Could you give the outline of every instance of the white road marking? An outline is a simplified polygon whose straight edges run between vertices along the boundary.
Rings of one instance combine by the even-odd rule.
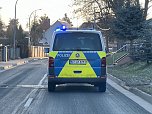
[[[33,89],[18,106],[17,105],[13,112],[12,112],[12,114],[16,114],[21,106],[25,103],[26,104],[28,102],[29,105],[30,101],[27,100],[30,98],[30,96],[38,91],[38,88],[37,89]],[[41,86],[43,82],[43,81],[47,75],[46,73],[43,77],[39,82],[38,85]],[[22,113],[24,113],[24,110],[28,109],[25,107],[24,108],[23,110]],[[19,86],[19,85],[18,85]],[[32,99],[33,100],[33,99]],[[27,101],[27,102],[26,101]],[[32,101],[31,102],[32,102]],[[26,102],[26,103],[25,102]],[[25,106],[25,105],[24,105]]]
[[[46,88],[46,86],[44,85],[17,85],[17,87],[29,88],[40,89]]]
[[[38,85],[42,85],[42,84],[44,80],[47,76],[47,74],[45,74],[38,84]]]
[[[126,90],[111,80],[109,79],[108,78],[107,83],[120,92],[124,95],[126,96],[139,105],[149,112],[152,113],[152,104],[149,103],[136,95],[132,93],[127,90]]]
[[[33,98],[29,98],[25,104],[24,107],[27,108],[29,107],[33,100]]]
[[[47,86],[43,85],[42,84],[47,76],[47,75],[46,73],[40,81],[39,81],[38,85],[17,85],[17,87],[21,87],[30,88],[40,89],[41,88],[47,88],[45,87]]]
[[[16,114],[19,109],[20,106],[25,103],[32,93],[34,93],[38,90],[36,89],[35,89],[31,91],[20,104],[16,107],[12,113],[12,114]]]

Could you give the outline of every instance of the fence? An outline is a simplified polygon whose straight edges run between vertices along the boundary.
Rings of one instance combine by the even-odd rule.
[[[29,46],[31,47],[21,45],[17,47],[15,51],[15,59],[23,58],[34,57],[39,57],[41,58],[46,57],[49,55],[45,53],[44,52],[44,48],[46,47],[40,46]],[[13,48],[9,46],[0,46],[0,61],[7,61],[11,59],[13,59]]]
[[[2,61],[2,46],[0,46],[0,61]]]
[[[121,52],[122,52],[125,54],[121,56],[123,57],[119,57],[122,58],[126,55],[131,57],[133,60],[137,61],[137,60],[150,62],[151,60],[152,62],[152,44],[150,43],[135,43],[137,44],[133,44],[131,48],[130,45],[131,44],[126,44],[124,45],[119,49],[112,54],[113,61],[113,65],[115,63],[115,59],[113,58],[115,58],[115,54]]]
[[[117,50],[111,54],[112,60],[112,64],[115,64],[118,60],[119,58],[119,60],[129,55],[128,49],[127,45],[128,47],[127,43],[126,45],[124,45]],[[119,54],[121,52],[123,53],[119,55],[121,55],[118,59],[117,57],[117,61],[115,60],[115,56],[118,52]]]
[[[11,59],[13,59],[13,48],[9,46],[0,46],[0,61],[7,61]],[[16,48],[15,59],[21,58],[20,57],[20,48]]]
[[[146,43],[148,42],[144,43],[146,42],[142,43],[137,43],[132,45],[132,47],[130,47],[130,44],[128,44],[124,45],[121,51],[124,51],[130,53],[130,57],[134,60],[143,60],[144,62],[144,60],[148,61],[152,61],[152,44],[150,43]]]
[[[40,46],[31,46],[29,49],[29,57],[45,57],[49,56],[45,53],[44,52],[44,48],[46,47]]]
[[[148,61],[152,61],[152,44],[150,43],[141,43],[135,46],[133,46],[132,50],[133,54],[132,52],[131,57],[135,60],[141,60],[146,61],[144,60]]]

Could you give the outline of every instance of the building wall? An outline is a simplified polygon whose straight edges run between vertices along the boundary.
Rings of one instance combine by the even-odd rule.
[[[66,22],[57,21],[51,26],[50,27],[50,28],[46,30],[43,36],[43,41],[42,39],[44,45],[46,41],[50,46],[51,42],[50,44],[52,36],[55,30],[59,28],[64,25],[68,28],[72,27]]]

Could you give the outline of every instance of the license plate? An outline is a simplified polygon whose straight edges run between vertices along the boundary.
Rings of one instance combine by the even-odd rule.
[[[69,60],[69,64],[78,65],[86,65],[87,63],[87,61],[85,60]]]

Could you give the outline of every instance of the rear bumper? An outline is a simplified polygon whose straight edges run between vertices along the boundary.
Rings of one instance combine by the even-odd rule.
[[[96,84],[104,82],[106,82],[107,77],[105,76],[101,78],[50,78],[48,75],[48,82],[58,84],[71,83],[83,83]]]

